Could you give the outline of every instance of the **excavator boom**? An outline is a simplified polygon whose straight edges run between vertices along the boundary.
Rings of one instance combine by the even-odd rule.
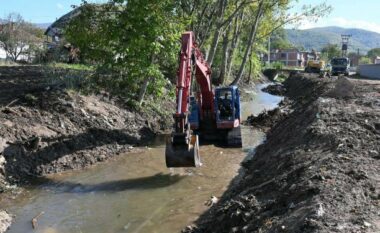
[[[239,139],[237,144],[241,146],[240,129],[240,101],[238,95],[238,91],[236,86],[232,87],[218,88],[214,91],[212,87],[211,76],[211,70],[209,65],[204,58],[195,41],[194,32],[186,32],[182,34],[181,43],[181,50],[179,56],[179,67],[177,72],[176,95],[176,111],[173,115],[174,119],[174,128],[170,138],[167,141],[165,154],[167,167],[196,167],[201,166],[199,152],[199,141],[198,134],[195,134],[193,130],[199,131],[201,127],[206,131],[205,135],[223,136],[223,138],[227,138]],[[215,99],[215,92],[219,96],[222,91],[225,98],[229,97],[230,99],[223,99],[224,103],[227,103],[228,115],[219,108],[222,101]],[[196,83],[197,88],[192,87]],[[196,89],[196,93],[191,92]],[[231,134],[232,131],[238,133]]]
[[[176,112],[173,117],[175,122],[174,126],[174,130],[166,146],[166,163],[168,167],[195,167],[200,166],[199,149],[199,142],[198,135],[193,134],[189,121],[189,106],[193,73],[200,88],[200,92],[197,97],[201,100],[201,114],[213,111],[213,94],[211,84],[211,70],[204,58],[195,41],[194,32],[184,32],[181,39],[182,43],[180,54],[180,61],[179,68],[177,72],[176,97],[176,104],[177,102]]]

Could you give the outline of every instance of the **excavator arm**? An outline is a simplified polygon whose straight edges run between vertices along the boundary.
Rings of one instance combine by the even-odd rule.
[[[199,147],[199,142],[198,135],[194,135],[191,129],[189,121],[189,107],[193,81],[193,76],[199,87],[199,91],[197,94],[197,101],[200,108],[200,119],[212,117],[214,109],[214,96],[211,81],[211,70],[208,64],[205,60],[195,41],[194,32],[186,32],[182,34],[182,44],[179,58],[180,62],[178,71],[177,72],[176,95],[176,111],[174,115],[174,129],[169,140],[167,142],[165,156],[166,154],[166,163],[167,167],[195,167],[200,166]]]

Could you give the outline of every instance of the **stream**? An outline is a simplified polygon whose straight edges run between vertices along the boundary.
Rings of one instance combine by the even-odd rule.
[[[233,178],[238,175],[241,161],[265,139],[265,134],[250,127],[242,126],[243,149],[218,148],[212,145],[201,146],[200,150],[203,166],[199,168],[184,168],[168,169],[165,165],[165,148],[164,137],[158,137],[148,148],[138,152],[125,154],[107,162],[96,165],[80,171],[73,171],[50,175],[25,188],[25,192],[21,193],[15,200],[8,200],[1,204],[12,214],[16,216],[8,233],[22,233],[26,232],[45,233],[113,233],[129,232],[133,233],[146,232],[164,233],[173,232],[179,232],[209,208],[205,203],[212,196],[220,197],[228,188]],[[274,109],[283,98],[264,93],[260,90],[266,84],[256,85],[256,91],[246,92],[248,99],[242,103],[242,121],[252,114],[257,114],[266,109]],[[38,226],[33,231],[31,221],[40,212],[44,212],[38,219]]]

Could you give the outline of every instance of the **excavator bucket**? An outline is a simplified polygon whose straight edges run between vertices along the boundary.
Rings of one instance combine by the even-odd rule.
[[[165,155],[166,159],[166,165],[168,168],[173,167],[198,167],[201,165],[199,153],[199,142],[198,135],[192,135],[189,141],[190,141],[189,144],[181,145],[173,145],[172,139],[167,140],[166,147]]]

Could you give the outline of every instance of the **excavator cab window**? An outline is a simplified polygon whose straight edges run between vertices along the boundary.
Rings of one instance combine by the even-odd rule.
[[[221,120],[233,120],[233,115],[234,111],[233,106],[233,98],[231,90],[222,90],[219,92],[218,101],[218,106],[219,116]]]

